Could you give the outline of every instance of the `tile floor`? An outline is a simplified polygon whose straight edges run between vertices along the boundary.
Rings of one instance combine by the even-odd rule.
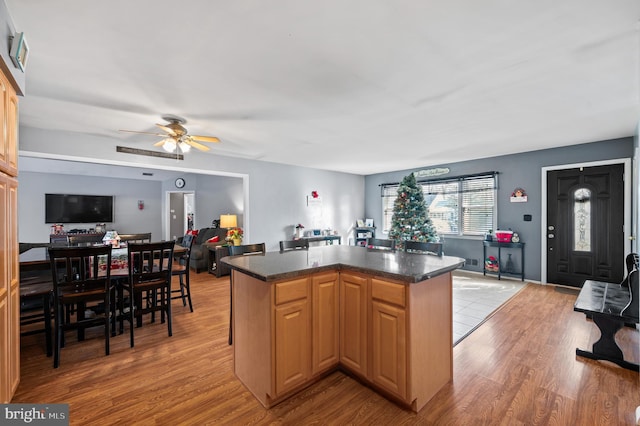
[[[496,276],[486,277],[479,273],[456,270],[453,275],[453,340],[455,345],[474,330],[480,324],[495,310],[525,286],[526,282],[518,280],[503,278],[499,281]]]

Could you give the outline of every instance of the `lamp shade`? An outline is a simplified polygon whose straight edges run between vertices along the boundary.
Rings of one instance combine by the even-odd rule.
[[[220,218],[220,227],[223,228],[230,228],[237,227],[237,215],[228,214],[226,215],[221,215]]]

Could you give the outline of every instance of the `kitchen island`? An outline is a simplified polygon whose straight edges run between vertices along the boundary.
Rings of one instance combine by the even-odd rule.
[[[222,259],[232,270],[232,318],[234,373],[265,407],[271,407],[339,368],[385,396],[417,412],[453,377],[452,302],[452,271],[462,266],[465,260],[455,257],[373,250],[360,247],[338,245],[283,252],[269,252],[257,255],[228,257]]]

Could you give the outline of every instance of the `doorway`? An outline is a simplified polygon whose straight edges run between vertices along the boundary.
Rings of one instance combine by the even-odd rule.
[[[627,205],[625,190],[625,164],[619,163],[577,167],[546,171],[547,200],[546,205],[546,224],[543,245],[546,249],[546,281],[550,283],[581,287],[586,279],[613,282],[621,282],[624,272],[625,241]]]
[[[168,234],[166,237],[167,240],[175,240],[185,235],[187,230],[192,230],[195,218],[195,193],[191,191],[189,192],[171,192],[167,193],[168,198],[167,209],[167,228]]]

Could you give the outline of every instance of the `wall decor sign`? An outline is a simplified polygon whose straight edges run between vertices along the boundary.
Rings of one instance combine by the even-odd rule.
[[[10,56],[15,66],[19,68],[23,72],[25,72],[27,62],[29,53],[29,49],[23,32],[15,33],[15,34],[11,43],[11,47]]]
[[[447,174],[450,172],[450,168],[434,168],[430,169],[427,169],[414,172],[414,176],[417,178],[421,178],[439,176]]]
[[[515,188],[511,195],[510,200],[510,202],[527,202],[527,196],[525,190],[522,188]]]

